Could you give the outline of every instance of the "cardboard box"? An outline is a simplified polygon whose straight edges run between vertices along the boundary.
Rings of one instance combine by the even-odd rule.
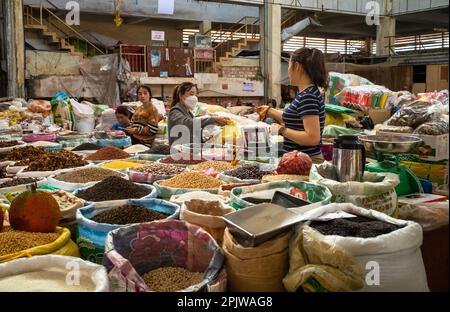
[[[445,134],[443,135],[434,136],[432,135],[414,135],[420,137],[423,141],[425,146],[422,146],[420,149],[424,151],[424,154],[419,154],[419,158],[425,160],[434,161],[449,160],[449,134]]]
[[[426,92],[426,83],[415,83],[414,85],[413,83],[412,92],[413,94],[424,93]]]
[[[369,116],[373,121],[375,125],[377,124],[381,124],[388,120],[391,116],[391,110],[389,109],[369,109],[368,114]]]

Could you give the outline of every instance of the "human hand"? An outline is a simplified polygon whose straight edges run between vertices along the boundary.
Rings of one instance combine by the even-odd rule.
[[[217,125],[222,126],[226,126],[230,121],[230,119],[226,117],[213,117],[214,120]]]
[[[132,127],[129,127],[124,130],[126,134],[132,135],[136,133],[136,129]]]
[[[256,106],[254,109],[256,113],[260,116],[261,120],[265,119],[269,110],[270,110],[270,106],[266,105],[259,105],[261,106]]]
[[[280,130],[282,127],[282,126],[276,123],[273,123],[271,126],[271,133],[275,135],[279,135],[280,131]]]

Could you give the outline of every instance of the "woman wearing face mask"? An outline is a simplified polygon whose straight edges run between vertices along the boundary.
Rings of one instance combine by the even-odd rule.
[[[137,96],[142,105],[136,109],[131,120],[131,125],[126,129],[126,133],[131,136],[133,144],[142,144],[151,147],[152,144],[156,135],[159,130],[159,126],[158,125],[161,119],[161,117],[156,108],[151,101],[152,96],[150,88],[146,86],[140,86],[137,91]]]
[[[324,55],[319,49],[302,48],[295,51],[292,55],[289,65],[288,73],[292,84],[298,86],[299,91],[291,105],[282,112],[267,106],[258,107],[257,111],[263,119],[270,117],[277,123],[272,125],[272,133],[278,134],[284,137],[284,151],[287,152],[297,150],[307,154],[317,163],[323,162],[323,157],[321,151],[322,139],[322,135],[325,124],[325,106],[323,97],[319,88],[327,88],[328,84],[328,75],[325,66]]]
[[[194,118],[192,112],[198,103],[197,92],[197,87],[194,83],[185,82],[174,89],[171,107],[168,117],[169,145],[172,146],[174,143],[179,144],[189,144],[194,143],[194,136],[200,138],[198,142],[201,142],[201,131],[197,131],[200,133],[194,133],[194,122],[199,122],[199,130],[209,125],[214,125],[225,126],[230,119],[222,117]]]

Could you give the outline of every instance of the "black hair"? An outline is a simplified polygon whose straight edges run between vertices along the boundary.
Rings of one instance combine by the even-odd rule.
[[[145,85],[140,85],[137,89],[137,94],[138,94],[140,89],[144,89],[147,90],[150,96],[151,99],[153,97],[152,94],[151,88]]]
[[[301,48],[292,53],[291,62],[301,64],[305,72],[311,79],[313,83],[317,86],[322,88],[327,89],[328,85],[328,75],[325,64],[325,57],[323,53],[318,49],[314,48]]]
[[[267,103],[270,103],[274,109],[275,108],[277,107],[277,101],[274,99],[269,99]]]
[[[180,102],[180,95],[184,94],[189,91],[193,88],[195,87],[197,90],[198,92],[198,88],[197,85],[190,82],[185,82],[174,88],[171,102],[170,107],[172,107],[178,103]]]
[[[115,112],[116,116],[118,114],[126,115],[125,116],[131,120],[133,114],[127,106],[123,105],[122,105],[118,107]]]

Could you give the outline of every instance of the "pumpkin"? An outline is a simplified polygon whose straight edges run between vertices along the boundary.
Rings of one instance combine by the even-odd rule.
[[[9,214],[9,221],[12,229],[21,231],[47,233],[55,232],[55,231],[60,219],[60,208],[57,202],[52,195],[44,191],[36,191],[37,185],[33,183],[28,189],[13,200],[10,207]]]

